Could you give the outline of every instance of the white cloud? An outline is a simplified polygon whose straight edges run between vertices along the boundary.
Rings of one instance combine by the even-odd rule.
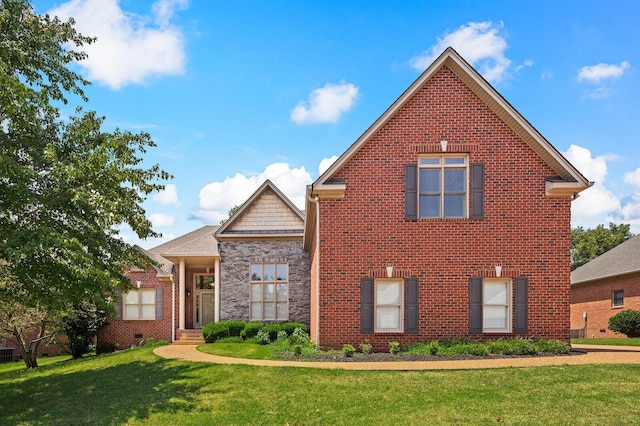
[[[179,202],[176,185],[174,184],[167,184],[164,190],[159,191],[158,193],[153,195],[153,201],[159,204],[164,205],[172,205],[179,206]]]
[[[184,74],[186,58],[183,34],[169,23],[176,9],[186,8],[188,0],[160,0],[152,5],[153,16],[141,16],[123,11],[116,0],[71,0],[47,12],[51,15],[56,15],[65,20],[72,16],[76,22],[75,28],[85,35],[98,37],[96,42],[82,47],[89,57],[78,64],[86,71],[86,77],[91,81],[106,85],[114,90],[129,84],[143,84],[152,76]],[[155,22],[155,26],[149,23],[150,18]]]
[[[227,218],[229,210],[234,206],[244,203],[266,179],[271,180],[299,209],[304,209],[306,193],[306,186],[312,183],[311,176],[304,167],[292,168],[286,163],[275,163],[266,167],[264,171],[254,176],[248,176],[238,173],[232,177],[227,177],[224,181],[209,183],[200,190],[199,197],[200,201],[198,210],[194,212],[195,216],[209,223],[218,224],[220,220]]]
[[[292,111],[290,117],[292,121],[298,124],[313,123],[336,123],[342,114],[350,110],[354,105],[359,93],[359,89],[351,83],[341,82],[339,85],[328,83],[323,87],[312,91],[307,102],[300,102]]]
[[[338,156],[334,155],[329,158],[323,158],[320,163],[318,168],[319,174],[320,175],[321,175],[337,160]]]
[[[606,161],[608,157],[604,156],[593,157],[589,149],[575,145],[571,145],[564,155],[580,172],[594,183],[592,187],[580,193],[580,197],[572,203],[572,226],[582,226],[590,228],[606,222],[606,219],[620,211],[620,202],[619,198],[606,188],[605,183],[608,170]]]
[[[634,188],[634,193],[623,205],[621,209],[622,222],[631,224],[631,231],[635,233],[640,233],[640,168],[638,168],[632,172],[628,172],[624,174],[624,182],[631,184]]]
[[[149,219],[151,222],[153,227],[156,228],[169,227],[173,225],[176,219],[172,216],[164,213],[155,213],[150,215]]]
[[[595,65],[582,67],[578,73],[578,81],[585,81],[594,83],[598,83],[606,79],[616,79],[622,76],[624,73],[630,66],[629,61],[624,61],[619,64],[620,65],[612,64],[599,63]]]
[[[437,43],[429,49],[410,61],[412,66],[421,71],[425,69],[448,47],[452,47],[473,66],[479,69],[480,73],[488,80],[496,82],[503,80],[511,63],[509,59],[505,57],[504,53],[508,46],[506,40],[500,33],[504,28],[504,23],[495,24],[489,20],[482,22],[472,22],[461,26],[453,32],[446,33],[443,37],[439,37]]]

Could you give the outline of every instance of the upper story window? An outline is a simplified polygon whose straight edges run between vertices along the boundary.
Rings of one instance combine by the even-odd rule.
[[[467,202],[468,198],[468,160],[466,155],[445,155],[441,156],[420,157],[418,167],[419,171],[418,186],[418,210],[420,218],[466,218],[468,214]]]
[[[623,290],[616,290],[612,292],[612,306],[615,307],[622,307],[624,303],[624,294]]]

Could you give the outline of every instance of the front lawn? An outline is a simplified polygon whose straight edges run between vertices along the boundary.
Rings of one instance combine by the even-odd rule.
[[[626,346],[640,346],[640,338],[574,338],[570,340],[572,344],[599,345]]]
[[[233,425],[258,424],[274,425],[413,424],[639,424],[640,408],[636,401],[640,391],[640,365],[569,366],[452,371],[396,372],[331,370],[285,367],[260,367],[241,365],[220,365],[161,359],[145,347],[79,360],[63,360],[29,371],[12,366],[0,366],[0,415],[3,425],[36,425],[65,424],[117,425],[121,424],[184,425],[218,424]]]

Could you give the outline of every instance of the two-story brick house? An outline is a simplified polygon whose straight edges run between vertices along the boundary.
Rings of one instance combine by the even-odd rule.
[[[570,210],[572,200],[591,183],[461,57],[450,47],[308,188],[304,244],[311,257],[311,337],[323,347],[340,347],[343,343],[358,344],[366,341],[383,350],[391,340],[404,344],[432,339],[467,337],[479,340],[501,337],[527,337],[569,340]]]
[[[389,340],[405,344],[433,339],[468,337],[478,340],[513,336],[569,340],[570,327],[570,202],[591,183],[577,170],[487,82],[452,49],[448,49],[308,188],[305,212],[300,211],[270,182],[265,182],[224,225],[204,227],[148,251],[163,266],[149,271],[131,271],[132,282],[141,288],[123,296],[117,307],[126,314],[113,320],[100,336],[133,344],[146,337],[174,340],[190,330],[198,331],[206,322],[233,319],[304,322],[310,325],[312,339],[324,348],[339,348],[344,344],[372,343],[377,350],[386,350]]]

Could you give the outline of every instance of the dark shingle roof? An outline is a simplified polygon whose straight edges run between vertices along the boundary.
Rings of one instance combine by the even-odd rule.
[[[614,276],[640,272],[640,235],[636,235],[628,240],[578,268],[571,273],[571,284],[573,285]]]

